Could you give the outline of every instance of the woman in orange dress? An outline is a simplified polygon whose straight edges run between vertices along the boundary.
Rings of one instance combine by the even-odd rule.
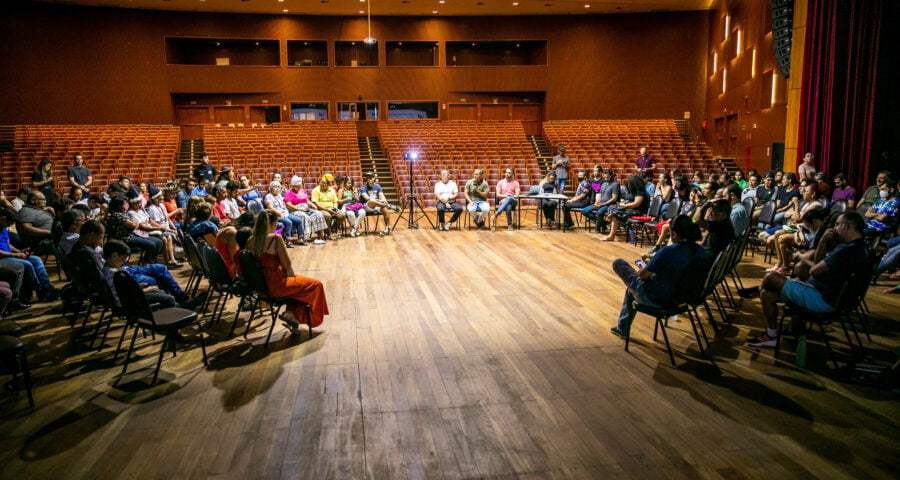
[[[278,214],[269,210],[264,210],[257,216],[252,235],[246,245],[260,263],[271,296],[292,298],[310,305],[310,323],[312,327],[318,327],[329,312],[323,285],[319,280],[294,274],[292,266],[282,237],[273,233],[278,223]],[[305,304],[287,305],[281,316],[293,333],[299,333],[299,320],[305,318]]]

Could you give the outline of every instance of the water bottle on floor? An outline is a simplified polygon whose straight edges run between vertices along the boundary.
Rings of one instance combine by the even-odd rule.
[[[636,245],[636,234],[635,230],[631,229],[630,231],[629,229],[629,241],[632,245]]]

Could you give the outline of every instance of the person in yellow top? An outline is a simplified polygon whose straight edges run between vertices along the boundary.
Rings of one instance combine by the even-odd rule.
[[[319,181],[319,185],[312,190],[310,199],[313,205],[324,215],[326,224],[330,233],[331,240],[335,240],[339,238],[338,228],[346,219],[345,212],[338,208],[337,194],[331,185],[327,176],[323,176]]]

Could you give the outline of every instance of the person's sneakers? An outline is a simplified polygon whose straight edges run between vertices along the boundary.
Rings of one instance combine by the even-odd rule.
[[[285,247],[288,248],[293,248],[293,246],[294,246],[292,242],[288,240],[289,241],[285,241]]]
[[[610,328],[610,332],[614,335],[624,339],[627,336],[625,332],[621,331],[617,326]]]
[[[777,342],[777,336],[770,337],[768,334],[764,333],[754,338],[748,339],[747,344],[754,347],[775,347]]]
[[[454,223],[455,222],[451,221],[447,223],[444,228],[445,231],[450,231],[454,224]]]
[[[313,244],[318,245],[325,244],[326,242],[325,240],[317,238],[313,242]]]
[[[382,236],[389,236],[390,234],[390,230],[389,228],[385,228],[383,231],[379,232],[379,235]]]
[[[759,287],[748,287],[737,290],[738,296],[744,299],[751,299],[759,297],[760,293]]]
[[[648,255],[652,256],[661,248],[657,245],[655,245],[649,249],[647,253]]]
[[[198,307],[203,304],[207,297],[207,293],[206,292],[189,299],[188,299],[178,303],[182,308],[190,310],[194,310]]]
[[[399,206],[395,205],[389,205],[388,208],[389,209],[395,212],[399,212],[401,209]]]
[[[22,302],[16,299],[12,299],[7,305],[6,310],[8,312],[13,312],[29,308],[31,307],[31,304],[29,303]]]

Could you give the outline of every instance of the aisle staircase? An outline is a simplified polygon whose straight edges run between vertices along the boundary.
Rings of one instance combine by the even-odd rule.
[[[385,154],[378,137],[358,137],[359,152],[361,172],[375,172],[377,180],[381,187],[388,202],[395,204],[399,204],[399,197],[397,188],[389,160]],[[361,185],[364,179],[355,179],[357,185]]]
[[[201,155],[204,151],[204,141],[201,139],[197,140],[182,140],[179,147],[178,158],[175,167],[175,179],[179,179],[191,177],[193,172],[193,168],[197,163]]]

